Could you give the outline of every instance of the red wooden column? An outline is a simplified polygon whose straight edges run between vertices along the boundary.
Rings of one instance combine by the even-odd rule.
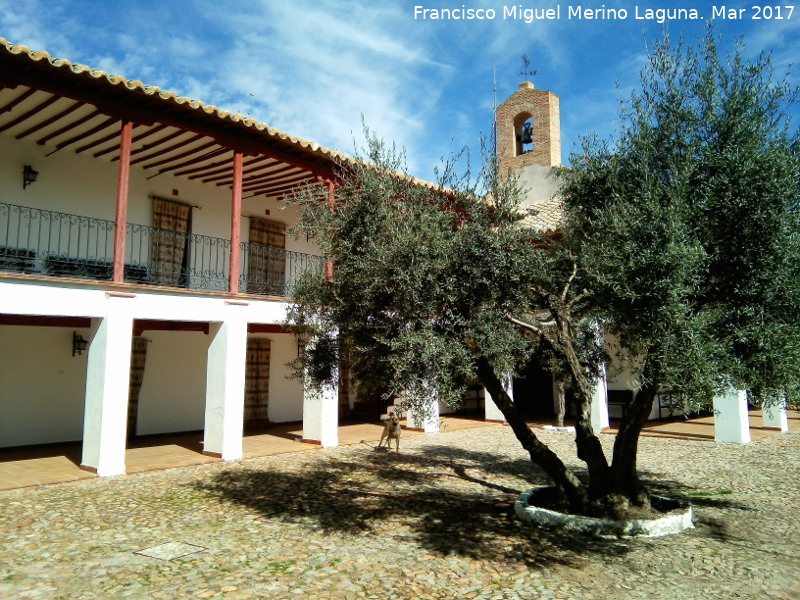
[[[243,176],[243,154],[235,151],[233,159],[233,175],[231,221],[231,248],[230,257],[229,290],[232,293],[238,293],[239,289],[239,273],[241,261],[241,250],[240,246],[241,236],[240,230],[241,226],[242,182]]]
[[[327,187],[328,191],[328,206],[330,211],[334,213],[335,205],[335,187],[333,182],[329,180],[326,180]],[[326,262],[325,274],[326,274],[326,282],[333,282],[333,261],[330,260]]]
[[[122,123],[120,142],[119,172],[116,204],[114,246],[113,255],[113,271],[112,280],[119,283],[124,281],[126,230],[130,168],[130,161],[133,123],[128,121]]]

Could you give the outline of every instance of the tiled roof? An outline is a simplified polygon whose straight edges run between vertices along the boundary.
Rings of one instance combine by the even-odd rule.
[[[155,86],[149,86],[138,80],[131,80],[119,75],[115,75],[80,64],[73,63],[65,59],[52,57],[48,52],[31,50],[27,46],[14,44],[0,36],[0,52],[26,57],[33,63],[46,64],[56,71],[67,71],[76,76],[103,82],[112,87],[123,88],[134,94],[140,94],[161,100],[167,105],[183,106],[227,122],[236,123],[260,132],[267,137],[289,144],[305,151],[334,161],[353,160],[346,155],[312,142],[293,136],[243,115],[220,109],[218,107],[185,97],[179,96],[172,92],[163,90]]]
[[[186,165],[192,162],[198,165],[190,179],[205,177],[204,182],[217,181],[217,185],[230,184],[230,178],[220,183],[218,163],[211,162],[228,148],[247,138],[248,148],[271,158],[265,164],[264,159],[252,159],[253,174],[249,173],[249,161],[245,162],[245,187],[249,178],[263,180],[265,167],[277,173],[259,192],[279,194],[289,186],[316,181],[315,175],[335,173],[336,165],[363,163],[359,160],[319,144],[296,137],[253,119],[134,80],[55,57],[44,51],[35,51],[23,45],[14,44],[0,36],[0,105],[4,101],[9,109],[0,130],[12,136],[38,119],[30,130],[40,130],[42,120],[65,136],[74,136],[60,145],[49,136],[47,142],[59,146],[75,143],[79,138],[86,144],[75,151],[100,150],[95,156],[104,155],[106,159],[116,160],[116,148],[102,150],[102,143],[110,143],[110,136],[103,136],[113,129],[112,120],[97,124],[102,115],[97,110],[93,120],[70,121],[79,109],[48,119],[51,114],[42,110],[21,114],[23,97],[3,97],[3,84],[7,77],[12,89],[18,82],[33,89],[42,83],[59,77],[68,80],[68,87],[47,93],[40,90],[35,98],[43,106],[51,104],[47,96],[73,96],[72,91],[85,87],[74,85],[73,77],[94,84],[94,95],[108,101],[105,91],[122,91],[125,107],[136,107],[135,97],[140,97],[152,113],[155,105],[157,121],[177,110],[186,122],[188,117],[201,116],[200,126],[195,118],[184,132],[201,131],[201,135],[182,141],[194,146],[194,155],[185,160],[189,152],[177,156],[177,145],[170,149],[165,160],[144,164],[143,168],[161,169],[160,172],[173,171],[180,176],[190,173]],[[448,192],[437,184],[408,175],[397,175],[431,189]],[[177,123],[159,129],[171,134],[163,139],[175,138]],[[156,125],[142,125],[145,132],[140,137],[147,137],[160,128]],[[220,125],[227,125],[226,143],[219,142]],[[293,169],[274,169],[281,162],[294,163]],[[149,142],[146,146],[134,147],[134,154],[156,146]],[[94,105],[95,100],[84,95],[78,102]],[[218,141],[215,151],[208,151],[209,141]],[[302,164],[295,163],[295,157],[304,157]],[[124,94],[132,94],[131,103]]]
[[[534,201],[526,207],[527,210],[534,211],[533,214],[528,214],[521,222],[522,226],[545,232],[558,230],[563,216],[563,206],[560,197],[555,197],[547,199]]]

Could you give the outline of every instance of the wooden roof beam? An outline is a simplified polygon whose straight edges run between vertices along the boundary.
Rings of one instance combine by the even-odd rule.
[[[110,117],[98,125],[90,129],[64,141],[58,144],[55,149],[47,154],[48,156],[68,146],[107,128],[119,122],[118,118]]]
[[[28,89],[19,96],[5,105],[0,108],[0,114],[8,112],[26,100],[37,91],[34,89]],[[15,86],[3,86],[6,87],[17,87]]]
[[[87,122],[101,114],[100,111],[95,109],[87,115],[67,124],[55,131],[36,141],[37,145],[44,145],[49,141]]]
[[[37,114],[40,111],[45,109],[57,101],[58,97],[52,96],[31,109],[0,127],[0,132],[7,130],[21,123]],[[16,139],[24,138],[24,134],[19,134]]]
[[[161,132],[168,127],[165,125],[157,125],[142,133],[132,138],[132,143],[136,143],[141,140]],[[118,146],[113,146],[98,152],[93,155],[94,158],[98,158],[113,151],[118,150]],[[114,157],[114,161],[118,160],[118,157]],[[143,124],[138,126],[144,126]]]
[[[178,155],[172,156],[153,163],[144,164],[142,168],[147,169],[151,169],[191,156],[197,155],[198,153],[202,153],[212,147],[216,146],[216,142],[209,142]],[[155,159],[155,156],[151,157]]]
[[[194,143],[204,138],[204,136],[200,135],[196,135],[184,140],[182,140],[176,143],[166,147],[146,156],[141,156],[135,160],[131,161],[132,165],[148,161],[159,157]],[[165,142],[171,136],[168,136],[156,143],[147,145],[148,150],[152,149]],[[172,139],[178,136],[172,135]],[[182,134],[186,132],[178,132]]]
[[[195,159],[191,159],[180,164],[164,168],[159,170],[157,174],[151,176],[147,179],[150,179],[154,177],[197,162]],[[208,159],[225,154],[231,151],[225,148],[221,148],[207,153],[203,159]]]
[[[329,179],[337,177],[335,160],[276,137],[254,127],[196,109],[187,104],[178,104],[157,94],[150,95],[142,89],[130,89],[126,86],[109,82],[106,77],[95,78],[85,73],[76,74],[71,69],[55,67],[47,61],[32,61],[29,56],[0,53],[0,84],[13,85],[23,85],[94,105],[104,113],[120,120],[149,125],[159,122],[213,138],[221,145],[233,151],[252,156],[264,155],[311,172],[320,177]]]
[[[274,162],[268,165],[258,168],[245,173],[245,177],[252,178],[256,177],[260,178],[267,177],[281,176],[289,172],[300,173],[308,173],[308,172],[293,166],[283,165],[277,162]],[[223,173],[213,177],[209,177],[202,180],[203,183],[210,183],[223,180],[230,178],[230,173]],[[272,169],[261,175],[258,174],[266,169]]]
[[[30,135],[71,114],[79,109],[82,105],[77,102],[73,102],[70,106],[53,116],[40,123],[29,128],[16,136],[16,139],[21,139]],[[36,112],[42,110],[51,104],[53,102],[45,102],[36,108]],[[51,96],[51,99],[55,101],[59,100],[59,98],[55,96]]]

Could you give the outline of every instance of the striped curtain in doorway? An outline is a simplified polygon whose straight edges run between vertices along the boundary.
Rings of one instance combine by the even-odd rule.
[[[271,343],[270,339],[258,338],[249,338],[247,342],[245,385],[245,405],[244,424],[249,427],[265,425],[269,423],[268,413]]]
[[[151,254],[151,275],[157,283],[165,285],[180,285],[186,248],[189,225],[191,206],[169,200],[153,197],[153,230]]]
[[[127,423],[127,435],[128,439],[135,438],[137,431],[138,407],[140,390],[142,385],[146,359],[147,346],[148,340],[143,337],[134,337],[132,340],[132,345],[129,388],[128,416]]]
[[[249,263],[247,292],[262,294],[281,296],[285,295],[285,269],[286,263],[285,254],[286,224],[255,217],[250,217],[248,256]]]

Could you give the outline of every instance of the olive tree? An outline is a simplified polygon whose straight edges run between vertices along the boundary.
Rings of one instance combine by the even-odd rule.
[[[797,92],[785,79],[775,80],[769,57],[762,55],[751,61],[741,40],[729,55],[721,57],[711,30],[696,48],[671,45],[668,37],[656,44],[642,77],[642,90],[634,94],[623,115],[625,126],[613,144],[588,140],[563,177],[562,195],[583,268],[591,274],[593,301],[603,315],[604,327],[618,339],[618,351],[634,369],[637,393],[616,438],[608,491],[643,505],[648,496],[636,473],[637,442],[658,391],[667,388],[681,393],[685,410],[709,405],[714,394],[732,387],[748,391],[751,402],[767,406],[796,399],[800,377],[800,252],[798,198],[800,159],[797,131],[792,131],[787,109],[796,102]]]
[[[545,234],[524,226],[523,192],[514,176],[500,172],[491,153],[477,177],[458,177],[450,163],[434,185],[408,176],[403,154],[370,134],[365,155],[344,164],[333,207],[326,202],[325,191],[310,187],[290,200],[302,210],[297,229],[315,238],[334,266],[331,280],[309,276],[297,288],[289,320],[302,335],[314,336],[299,366],[309,385],[328,384],[344,359],[357,380],[389,397],[402,394],[408,404],[422,407],[432,396],[455,407],[470,379],[477,378],[488,391],[533,462],[549,474],[568,509],[586,514],[622,515],[632,506],[649,508],[649,496],[636,471],[639,435],[659,389],[676,388],[691,407],[709,403],[716,392],[730,385],[749,390],[758,401],[773,402],[796,395],[800,361],[800,255],[797,188],[800,175],[797,136],[791,133],[784,109],[796,94],[784,81],[774,82],[768,58],[748,62],[742,45],[722,61],[711,34],[694,50],[659,41],[642,76],[642,90],[633,96],[623,115],[625,126],[614,141],[602,143],[590,138],[562,175],[563,222],[556,233]],[[529,427],[503,386],[503,378],[533,356],[569,383],[576,401],[576,453],[586,466],[585,472],[572,471]],[[635,397],[617,436],[612,455],[607,457],[590,421],[594,381],[607,358],[600,327],[615,338],[615,354],[633,368]]]

